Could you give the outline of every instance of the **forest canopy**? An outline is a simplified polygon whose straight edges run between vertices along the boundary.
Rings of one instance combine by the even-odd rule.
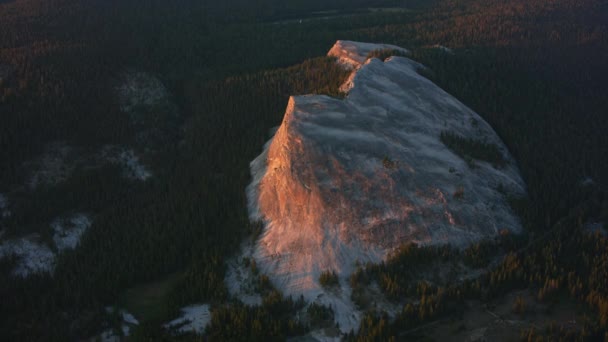
[[[359,329],[344,337],[349,340],[397,340],[430,322],[462,314],[470,300],[488,303],[523,289],[533,298],[517,305],[529,311],[534,301],[547,306],[572,299],[585,314],[576,324],[522,330],[523,338],[598,340],[608,336],[608,245],[602,230],[590,233],[587,224],[608,221],[608,139],[606,80],[608,76],[608,6],[601,0],[526,1],[522,0],[354,1],[133,1],[15,0],[0,3],[0,193],[7,196],[11,215],[0,220],[0,239],[38,233],[42,241],[52,240],[49,225],[55,217],[80,212],[92,213],[92,224],[77,248],[58,255],[54,275],[40,274],[24,279],[10,275],[16,259],[0,258],[0,340],[75,340],[96,336],[105,329],[120,326],[120,320],[104,311],[107,305],[153,308],[132,332],[133,340],[174,339],[161,325],[175,317],[181,307],[195,303],[211,303],[213,310],[206,337],[212,340],[277,339],[304,334],[312,328],[330,326],[333,308],[309,306],[310,325],[295,319],[305,303],[277,292],[261,273],[255,278],[264,295],[261,307],[246,306],[230,296],[225,284],[226,262],[237,251],[243,240],[261,234],[261,224],[249,222],[244,189],[250,181],[249,164],[267,140],[269,130],[280,124],[289,95],[314,93],[342,97],[339,88],[349,73],[323,54],[338,39],[388,43],[410,49],[410,57],[428,67],[426,76],[480,114],[498,133],[515,159],[527,184],[528,197],[510,199],[527,232],[522,236],[506,235],[462,251],[405,245],[382,265],[361,265],[350,279],[354,301],[364,306],[372,302],[367,285],[376,282],[382,295],[399,308],[393,320],[380,310],[365,313]],[[144,110],[144,121],[135,121],[122,110],[115,90],[125,74],[135,70],[152,75],[166,87],[168,102]],[[58,141],[71,147],[80,163],[64,181],[32,189],[28,185],[29,165]],[[135,152],[151,168],[153,177],[143,183],[125,178],[117,165],[87,162],[106,146],[122,146]],[[403,270],[418,262],[447,263],[451,260],[480,271],[478,276],[461,282],[433,284]],[[455,153],[501,165],[497,148],[446,132],[441,138]],[[152,297],[132,295],[149,288]],[[326,274],[328,286],[334,283],[333,273]],[[197,340],[197,336],[185,335],[182,340]]]

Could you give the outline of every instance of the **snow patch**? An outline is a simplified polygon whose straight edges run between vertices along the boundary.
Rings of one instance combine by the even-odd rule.
[[[182,315],[163,326],[167,329],[176,329],[177,332],[182,333],[195,332],[193,333],[200,334],[204,333],[206,326],[211,322],[211,317],[210,306],[207,304],[202,304],[198,305],[193,305],[185,307],[181,309]]]
[[[170,93],[158,78],[149,73],[137,71],[127,71],[121,77],[115,90],[120,108],[128,117],[132,125],[136,130],[135,143],[148,151],[156,150],[166,144],[170,140],[175,139],[181,124],[183,123],[179,115],[179,110],[173,101]]]
[[[48,145],[44,153],[38,158],[26,163],[24,165],[31,173],[27,182],[30,189],[34,189],[42,185],[55,185],[66,180],[72,173],[76,164],[68,161],[71,156],[74,149],[63,142],[56,142]]]
[[[42,155],[34,159],[23,164],[23,167],[29,174],[27,185],[31,191],[43,185],[52,186],[67,180],[77,168],[81,167],[86,168],[93,168],[98,167],[106,163],[118,164],[123,170],[125,177],[132,179],[144,181],[151,177],[152,173],[141,163],[140,158],[133,149],[122,146],[108,145],[103,147],[99,150],[86,155],[82,150],[68,145],[62,142],[55,142],[48,145]]]
[[[432,47],[448,54],[454,54],[453,50],[445,46],[438,44],[437,44]]]
[[[123,341],[123,336],[126,337],[130,336],[131,331],[131,327],[128,325],[123,323],[120,328],[120,333],[116,331],[116,329],[111,328],[104,331],[99,335],[99,339],[103,342],[119,342]],[[96,340],[98,339],[93,339]]]
[[[107,329],[97,336],[96,338],[102,341],[107,342],[119,342],[123,340],[122,336],[126,337],[130,336],[131,327],[139,325],[139,321],[135,317],[135,316],[123,309],[118,310],[112,306],[105,307],[105,312],[110,315],[118,313],[122,320],[120,327],[120,331],[114,328]]]
[[[337,336],[333,337],[331,336],[327,336],[327,335],[324,330],[315,330],[310,333],[310,335],[315,341],[332,342],[338,342],[342,341],[342,340],[341,336]]]
[[[129,178],[137,180],[144,181],[150,178],[152,174],[141,162],[134,150],[116,146],[106,146],[102,151],[102,157],[111,163],[120,165],[123,169],[124,175]]]
[[[91,220],[87,215],[80,213],[73,215],[67,219],[61,218],[56,219],[51,223],[51,227],[54,231],[53,240],[57,248],[60,252],[67,249],[75,249],[78,245],[82,236],[91,225]]]
[[[168,99],[168,91],[160,80],[149,73],[136,71],[128,71],[123,76],[120,85],[116,88],[120,103],[121,110],[127,113],[133,113],[136,108],[141,107],[150,107],[162,104],[167,103]]]
[[[304,294],[304,298],[315,298],[311,301],[324,306],[331,306],[334,312],[334,321],[339,324],[339,328],[343,332],[357,331],[362,317],[362,313],[357,308],[351,299],[351,295],[352,291],[350,286],[345,285],[348,280],[341,276],[341,285],[340,289],[335,291],[327,290],[319,286],[315,289],[311,289]]]
[[[253,261],[255,260],[253,255],[254,251],[254,245],[251,243],[245,243],[242,247],[242,251],[239,256],[233,258],[227,261],[227,269],[225,279],[226,286],[231,296],[240,300],[247,305],[262,305],[262,296],[258,293],[256,291],[255,287],[256,277],[253,273],[250,265],[245,265],[244,260],[246,258]]]
[[[102,342],[121,342],[121,337],[113,330],[115,329],[108,329],[104,331],[99,335],[99,340]]]
[[[33,274],[42,273],[52,273],[55,266],[55,255],[49,247],[41,243],[37,234],[26,238],[15,239],[6,241],[0,244],[0,259],[12,256],[16,257],[16,265],[13,271],[13,275],[25,278]]]
[[[52,249],[46,244],[42,242],[39,235],[35,234],[29,236],[5,241],[0,244],[0,259],[10,257],[15,257],[16,261],[16,265],[12,273],[13,275],[25,278],[33,274],[42,273],[53,273],[56,265],[56,256]],[[68,218],[58,218],[53,221],[50,226],[54,232],[53,241],[56,247],[59,252],[69,249],[73,249],[77,247],[82,236],[90,226],[91,222],[88,216],[81,213],[72,215]]]
[[[122,309],[120,313],[122,318],[125,323],[133,325],[139,325],[139,321],[130,313]]]

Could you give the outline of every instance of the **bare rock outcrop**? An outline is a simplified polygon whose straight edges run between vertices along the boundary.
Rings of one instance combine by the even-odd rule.
[[[337,271],[343,279],[351,273],[357,262],[379,262],[400,244],[410,241],[422,244],[451,244],[459,247],[493,236],[503,229],[519,232],[522,226],[507,204],[504,192],[523,195],[525,187],[513,159],[493,129],[476,113],[417,72],[424,67],[405,57],[392,57],[384,61],[365,58],[374,49],[404,49],[392,46],[339,41],[328,53],[353,70],[345,100],[318,95],[292,96],[289,101],[283,122],[260,156],[251,163],[253,181],[247,189],[251,219],[264,221],[265,229],[256,245],[254,254],[262,271],[269,275],[274,284],[285,293],[315,299],[323,292],[318,283],[320,272],[331,269]],[[444,130],[497,146],[506,163],[499,168],[483,161],[476,161],[474,169],[442,143],[440,135]]]

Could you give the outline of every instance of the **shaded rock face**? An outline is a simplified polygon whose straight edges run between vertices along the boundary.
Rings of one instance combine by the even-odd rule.
[[[317,281],[321,272],[328,269],[336,270],[343,279],[353,271],[356,262],[381,262],[391,250],[408,241],[424,244],[450,244],[461,247],[495,235],[502,229],[521,231],[520,223],[511,211],[499,187],[512,194],[524,194],[525,187],[516,166],[504,145],[489,125],[478,115],[417,72],[422,66],[407,58],[393,57],[384,62],[377,59],[365,60],[368,52],[388,46],[338,41],[329,53],[354,71],[347,82],[348,96],[343,100],[318,95],[296,96],[290,98],[283,122],[260,156],[250,164],[253,180],[247,190],[251,220],[263,220],[265,229],[255,248],[255,256],[262,271],[268,274],[278,288],[289,294],[300,295],[313,299],[322,292]],[[484,161],[476,161],[477,167],[473,168],[447,148],[440,140],[441,131],[450,131],[466,137],[497,145],[507,163],[498,170]]]

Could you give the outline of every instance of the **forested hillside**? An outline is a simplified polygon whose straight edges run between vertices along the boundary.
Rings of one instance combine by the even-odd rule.
[[[49,222],[58,215],[84,211],[92,214],[93,222],[77,249],[59,254],[54,275],[42,274],[23,279],[10,275],[15,259],[0,258],[0,340],[77,340],[94,336],[115,323],[103,307],[113,305],[138,308],[137,288],[162,283],[144,311],[149,314],[132,333],[133,340],[157,340],[160,336],[173,337],[161,327],[185,305],[200,302],[211,303],[215,309],[207,333],[210,340],[268,340],[303,334],[312,327],[298,325],[292,314],[304,304],[267,288],[261,308],[247,307],[229,296],[224,283],[225,263],[245,238],[258,234],[260,227],[248,222],[244,190],[249,181],[249,162],[258,155],[272,128],[280,124],[290,94],[319,93],[340,97],[338,87],[349,74],[323,55],[338,38],[395,44],[412,50],[412,57],[429,68],[422,73],[480,114],[495,129],[517,161],[528,188],[528,198],[511,200],[528,233],[522,237],[507,237],[459,252],[406,246],[384,265],[363,265],[351,283],[356,287],[376,280],[384,294],[402,308],[393,322],[380,312],[371,310],[350,340],[404,339],[416,327],[464,312],[468,300],[488,302],[517,290],[528,289],[541,304],[573,300],[586,318],[571,325],[523,331],[521,336],[597,340],[608,337],[608,248],[605,234],[589,232],[589,223],[608,222],[608,130],[606,84],[608,73],[608,3],[599,0],[507,1],[468,0],[347,2],[303,1],[216,2],[225,8],[198,1],[120,1],[16,0],[0,2],[0,194],[6,194],[11,215],[0,219],[1,240],[38,232],[47,240]],[[125,114],[115,90],[126,71],[141,71],[158,78],[170,93],[171,106],[146,108],[143,123]],[[403,268],[422,257],[434,260],[457,259],[483,270],[478,277],[457,283],[431,285],[400,276]],[[58,141],[74,148],[81,162],[65,180],[33,188],[27,186],[30,163]],[[126,146],[142,156],[154,175],[143,183],[127,179],[116,166],[88,161],[87,157],[108,146]],[[320,309],[311,311],[323,321],[329,313]],[[386,12],[368,9],[377,6],[398,7]],[[164,115],[169,107],[175,116]],[[197,340],[194,335],[179,338]]]

